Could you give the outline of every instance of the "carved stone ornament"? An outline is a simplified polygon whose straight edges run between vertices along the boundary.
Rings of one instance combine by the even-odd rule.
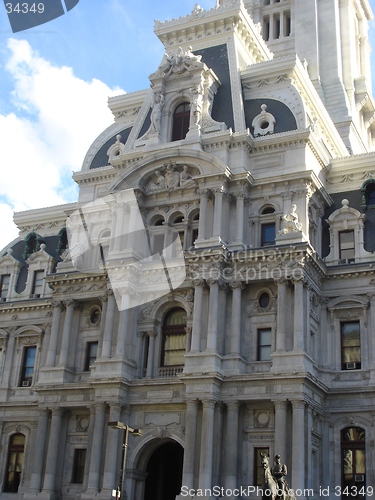
[[[145,190],[149,193],[166,190],[174,190],[177,188],[182,188],[193,187],[197,185],[196,181],[191,177],[198,174],[192,171],[192,168],[187,165],[178,165],[174,162],[170,162],[162,167],[156,170],[154,174],[146,185]]]
[[[286,214],[282,217],[283,225],[283,229],[278,233],[281,234],[290,234],[294,232],[299,232],[302,228],[302,224],[298,222],[298,215],[296,212],[296,208],[297,208],[295,204],[294,203],[291,207],[290,212]]]
[[[163,72],[166,77],[172,74],[180,74],[193,69],[203,67],[203,63],[201,61],[202,56],[200,55],[197,56],[192,53],[192,49],[190,46],[188,50],[184,50],[179,46],[178,52],[174,55],[169,55],[165,52],[164,58],[159,68],[159,72]]]
[[[252,126],[254,129],[254,136],[256,137],[274,133],[275,118],[271,113],[267,112],[267,107],[264,103],[261,106],[261,113],[259,114],[253,119]]]

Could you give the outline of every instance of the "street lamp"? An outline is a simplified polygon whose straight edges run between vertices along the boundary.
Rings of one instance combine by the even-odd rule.
[[[129,426],[121,422],[117,421],[110,421],[107,425],[111,428],[124,430],[124,433],[122,449],[122,467],[120,477],[120,481],[117,490],[113,490],[112,496],[113,496],[117,499],[122,497],[126,498],[125,485],[125,481],[126,463],[127,455],[128,439],[129,433],[138,436],[142,436],[144,432],[140,429],[136,429]]]

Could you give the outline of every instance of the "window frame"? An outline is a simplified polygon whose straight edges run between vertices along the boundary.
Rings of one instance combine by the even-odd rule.
[[[184,349],[179,349],[180,352],[184,351],[184,356],[186,352],[186,319],[183,323],[176,325],[166,325],[169,317],[175,312],[179,310],[183,311],[186,316],[186,311],[181,307],[175,307],[170,309],[166,315],[163,322],[162,333],[161,351],[160,362],[160,367],[165,368],[173,368],[180,367],[184,366],[184,362],[181,364],[167,364],[165,360],[165,353],[169,351],[165,349],[166,342],[169,336],[175,336],[184,334],[185,340],[185,344]],[[174,348],[169,350],[175,350]]]
[[[345,260],[349,263],[354,263],[355,261],[355,238],[354,229],[350,229],[346,230],[338,231],[339,253],[339,260],[341,261]],[[344,249],[342,247],[343,244],[341,236],[345,234],[351,234],[352,236],[352,246]],[[352,257],[342,257],[342,251],[349,251],[347,250],[352,250]]]
[[[264,481],[262,481],[259,485],[258,482],[258,472],[259,470],[263,471],[263,478],[264,476],[264,470],[262,466],[261,461],[260,453],[266,452],[267,456],[271,455],[270,454],[270,448],[266,446],[261,446],[263,447],[254,447],[254,451],[253,472],[253,485],[256,486],[263,487],[264,485]],[[258,459],[260,459],[260,463],[258,463]]]
[[[10,288],[11,274],[7,273],[1,275],[0,284],[0,302],[5,302],[7,299],[9,295]],[[7,284],[6,282],[7,287],[4,287],[4,284],[5,278],[9,278],[9,280]]]
[[[257,329],[257,361],[271,361],[272,347],[272,328],[270,327],[261,327]],[[265,332],[269,333],[270,337],[270,342],[269,344],[261,343],[261,335],[264,331]],[[269,359],[261,359],[261,353],[263,348],[270,348],[270,355]]]
[[[276,235],[276,227],[275,222],[263,222],[265,223],[261,223],[261,246],[264,247],[274,246],[275,245]],[[264,231],[266,227],[273,227],[274,235],[274,237],[272,241],[270,240],[266,240],[265,237],[265,231]]]
[[[344,321],[340,322],[340,334],[341,356],[341,369],[346,371],[347,370],[360,370],[362,366],[361,347],[361,326],[359,320],[355,320],[353,321]],[[351,324],[358,324],[358,345],[354,346],[344,346],[343,339],[343,330],[345,326]],[[344,353],[345,353],[345,349],[353,348],[354,347],[359,347],[359,357],[360,361],[346,361]],[[348,364],[350,364],[355,362],[356,366],[353,368],[348,368]]]
[[[31,295],[35,298],[39,298],[43,295],[44,291],[44,286],[45,270],[43,269],[38,269],[33,272],[33,280],[32,284]],[[37,284],[38,281],[40,281],[40,285],[39,283]],[[41,290],[39,291],[36,290]]]
[[[4,487],[3,491],[7,493],[17,493],[19,489],[19,485],[21,484],[22,474],[24,466],[25,451],[26,437],[23,433],[18,432],[11,435],[9,439],[8,451],[7,456],[7,464],[5,474],[4,483]],[[22,454],[21,466],[19,471],[11,471],[9,470],[11,463],[11,455],[13,452],[16,456],[15,465],[19,465],[18,456]],[[9,478],[10,472],[18,472],[16,483],[16,488],[14,485],[9,489]],[[23,436],[24,441],[22,445],[18,444],[12,444],[12,442],[16,436]]]
[[[98,346],[99,342],[97,341],[88,341],[86,344],[85,358],[84,371],[88,372],[92,370],[90,368],[97,358]],[[91,348],[95,346],[96,344],[96,348],[95,357],[93,356],[91,352]]]
[[[85,470],[85,465],[87,454],[87,448],[74,448],[73,463],[71,481],[72,484],[83,484],[84,480]]]
[[[340,435],[340,447],[341,451],[340,455],[341,469],[341,486],[343,491],[346,487],[350,490],[352,486],[357,486],[358,490],[362,487],[366,486],[367,465],[366,462],[366,430],[358,426],[353,426],[351,427],[347,427],[341,430]],[[356,451],[360,450],[363,451],[364,465],[364,474],[360,473],[356,473],[357,457],[357,453],[352,453],[352,461],[353,479],[349,481],[345,479],[345,461],[344,456],[345,450]],[[355,429],[363,432],[363,439],[357,440],[344,440],[344,433],[352,429]],[[364,477],[362,482],[356,480],[356,476],[360,476],[363,475]],[[350,498],[350,496],[343,495],[343,498]],[[363,495],[357,495],[361,497]]]
[[[171,142],[179,141],[185,139],[187,134],[189,131],[190,119],[191,109],[190,102],[184,101],[177,104],[173,113],[172,120],[172,127]],[[178,108],[188,105],[189,109],[188,111],[186,110],[178,112]]]
[[[20,378],[19,387],[28,387],[33,385],[36,365],[37,359],[37,345],[33,345],[31,346],[25,346],[22,353],[22,360]],[[32,359],[34,360],[33,365],[27,365],[28,361],[28,353],[33,349],[35,353]],[[32,369],[32,373],[30,377],[26,375],[28,369]]]

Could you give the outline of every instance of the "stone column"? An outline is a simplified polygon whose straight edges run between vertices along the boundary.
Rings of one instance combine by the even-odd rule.
[[[95,418],[90,461],[90,465],[88,483],[88,488],[86,494],[91,494],[93,495],[99,492],[101,462],[103,445],[106,404],[104,403],[98,403],[95,407]]]
[[[124,229],[124,218],[125,214],[129,211],[127,203],[119,203],[116,207],[116,222],[115,233],[112,233],[114,240],[113,251],[120,251],[124,249],[123,242],[123,236],[125,232]]]
[[[77,306],[77,302],[73,300],[64,301],[64,305],[66,306],[66,311],[63,330],[61,348],[60,352],[59,365],[57,366],[68,366],[68,358],[70,345],[70,341],[72,328],[74,308]]]
[[[305,315],[304,306],[304,283],[302,278],[298,280],[293,280],[294,286],[294,328],[293,351],[300,351],[304,349],[304,319]]]
[[[307,460],[306,481],[306,488],[312,488],[313,467],[312,460],[312,439],[313,417],[313,408],[308,404],[306,405],[307,421],[307,430],[306,428],[307,441],[306,445],[307,447]]]
[[[282,279],[276,280],[277,284],[277,296],[277,323],[276,346],[276,351],[286,351],[286,316],[287,312],[286,301],[286,281],[283,277]]]
[[[190,489],[194,487],[195,467],[196,432],[198,408],[198,400],[188,401],[186,402],[185,431],[185,444],[183,464],[183,475],[182,484]]]
[[[214,238],[215,236],[219,237],[221,236],[222,228],[222,219],[223,199],[224,191],[223,187],[221,187],[215,190],[215,201],[214,212],[213,233]]]
[[[287,440],[287,409],[288,405],[287,401],[274,401],[275,411],[275,435],[274,439],[275,453],[280,455],[284,461],[286,460]]]
[[[149,345],[147,362],[147,366],[146,377],[150,378],[153,376],[154,368],[154,361],[155,343],[156,331],[152,330],[153,331],[148,331],[147,334],[149,337]]]
[[[199,352],[201,349],[201,340],[202,318],[203,295],[204,287],[204,280],[200,279],[196,280],[193,280],[193,285],[195,289],[194,300],[193,320],[192,335],[191,348],[191,352]]]
[[[59,332],[62,303],[61,301],[53,301],[52,306],[54,307],[53,311],[52,324],[48,349],[46,362],[46,366],[51,367],[55,366],[56,356],[57,350],[58,336]]]
[[[112,290],[107,290],[108,297],[108,301],[105,321],[103,342],[102,346],[101,359],[107,359],[111,357],[111,353],[113,330],[113,326],[115,310],[115,306],[116,304],[114,294]]]
[[[43,493],[48,494],[55,492],[57,464],[59,453],[59,445],[63,411],[60,407],[52,410],[52,416],[48,447],[46,461],[46,465],[43,486]]]
[[[215,352],[217,351],[217,341],[218,319],[219,297],[219,279],[208,279],[207,282],[210,288],[209,304],[208,321],[207,340],[207,344],[206,351]]]
[[[49,410],[45,409],[39,411],[38,429],[37,434],[34,455],[33,453],[32,467],[32,471],[30,483],[30,493],[36,494],[40,492],[42,483],[42,475],[45,451],[47,435],[47,430],[49,414]]]
[[[236,196],[236,231],[235,242],[242,245],[243,243],[244,216],[244,205],[245,193],[237,193]]]
[[[146,357],[146,350],[145,343],[147,339],[146,332],[137,332],[137,336],[140,340],[139,341],[138,362],[138,377],[142,379],[145,375],[144,371],[145,367]]]
[[[119,443],[122,443],[122,436],[124,431],[108,427],[107,432],[107,440],[106,447],[105,464],[103,478],[103,490],[108,490],[110,491],[117,488],[116,479],[116,475],[120,468],[117,463],[118,451]],[[109,421],[112,422],[121,420],[121,404],[110,404],[110,412]]]
[[[237,477],[237,468],[238,446],[239,410],[239,402],[233,402],[227,403],[227,426],[226,439],[225,462],[225,487],[232,490],[238,486]]]
[[[206,225],[207,217],[207,210],[208,206],[209,190],[205,188],[199,191],[200,197],[200,208],[199,219],[198,234],[198,238],[199,240],[203,240],[207,238],[207,229]]]
[[[292,484],[294,490],[299,489],[303,490],[305,487],[305,427],[304,423],[305,419],[305,402],[301,400],[299,401],[292,401],[293,416],[292,429]]]
[[[187,326],[185,327],[186,337],[186,346],[185,351],[186,353],[190,352],[191,346],[192,332],[192,328],[191,326]]]
[[[212,484],[212,471],[213,449],[214,419],[215,401],[203,401],[203,411],[202,420],[201,441],[200,462],[199,479],[199,488],[205,489],[207,488],[211,488]]]
[[[121,359],[125,357],[126,345],[127,336],[129,327],[129,309],[127,308],[121,311],[119,321],[117,334],[116,349],[116,357]]]
[[[231,329],[230,352],[231,355],[240,355],[241,349],[241,311],[242,313],[241,304],[241,297],[244,286],[242,282],[232,282],[228,284],[232,292],[232,306]]]

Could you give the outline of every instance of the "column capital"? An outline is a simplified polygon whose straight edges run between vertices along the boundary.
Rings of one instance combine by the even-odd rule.
[[[216,401],[212,400],[203,400],[202,402],[204,410],[205,408],[209,408],[214,409],[215,405],[216,405]]]
[[[149,330],[151,331],[147,331],[146,334],[147,336],[151,338],[152,337],[156,337],[157,335],[157,331],[155,330]]]
[[[58,416],[56,417],[62,416],[65,410],[66,409],[60,408],[62,407],[59,407],[55,408],[51,408],[52,418]]]
[[[284,408],[286,409],[288,405],[288,401],[284,400],[272,400],[273,404],[274,402],[275,409],[280,409]]]
[[[291,281],[294,286],[298,284],[302,284],[302,286],[305,282],[306,284],[306,280],[304,276],[303,275],[296,277],[293,276],[291,279]]]
[[[63,305],[63,302],[60,300],[54,300],[51,302],[51,306],[54,308],[59,308],[61,309]]]
[[[70,299],[63,301],[63,303],[66,308],[71,307],[73,307],[75,309],[81,306],[81,303],[73,299]]]
[[[188,400],[186,401],[186,405],[187,409],[193,409],[197,408],[199,401],[198,399],[193,399],[195,400]]]
[[[238,401],[227,401],[229,402],[225,402],[226,406],[228,411],[238,411],[238,410],[240,406],[240,402]]]
[[[102,413],[106,411],[107,407],[107,403],[105,402],[98,402],[93,405],[95,413],[95,414],[100,413]]]
[[[204,287],[205,285],[205,280],[203,279],[194,279],[193,278],[192,283],[194,287],[195,288],[200,287]]]
[[[208,285],[210,288],[214,286],[214,285],[218,285],[219,287],[224,288],[226,287],[226,284],[223,279],[219,278],[208,278],[206,281]]]
[[[245,286],[245,284],[243,282],[239,281],[235,282],[229,282],[228,284],[229,288],[233,291],[236,289],[244,290]]]
[[[274,280],[275,284],[280,285],[287,285],[288,281],[288,278],[284,277],[277,277],[279,278],[274,278]]]
[[[303,410],[304,409],[306,405],[306,401],[302,400],[291,400],[291,402],[293,410],[296,409],[298,410],[299,409]]]

